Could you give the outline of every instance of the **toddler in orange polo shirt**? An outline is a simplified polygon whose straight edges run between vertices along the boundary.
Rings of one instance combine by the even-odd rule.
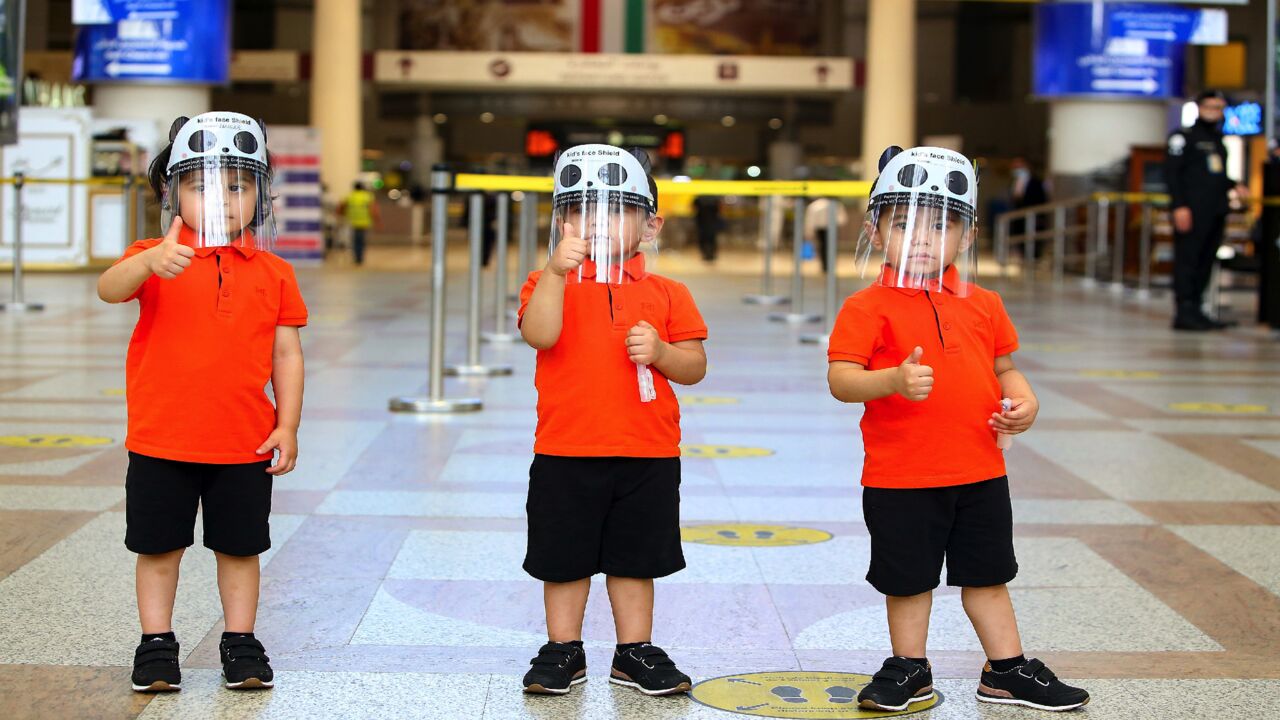
[[[538,419],[528,498],[528,549],[523,568],[543,583],[548,637],[524,679],[525,692],[562,695],[587,678],[581,630],[592,576],[604,572],[618,636],[609,681],[655,696],[690,690],[691,681],[652,640],[654,580],[684,568],[679,529],[680,439],[679,406],[669,382],[692,386],[705,376],[707,328],[686,286],[647,271],[640,245],[658,235],[664,220],[657,212],[657,194],[643,149],[630,152],[603,144],[570,148],[557,158],[552,226],[553,248],[545,269],[531,274],[521,293],[520,328],[524,340],[537,350]]]
[[[883,154],[858,249],[859,264],[877,273],[875,284],[849,297],[837,318],[828,349],[830,391],[841,402],[863,403],[863,509],[872,544],[868,582],[885,596],[893,654],[857,696],[861,708],[896,712],[934,697],[926,643],[933,594],[945,560],[948,585],[960,587],[963,605],[988,657],[977,691],[979,701],[1067,711],[1087,704],[1089,693],[1060,682],[1041,660],[1024,658],[1007,584],[1018,573],[1013,544],[1011,503],[1001,440],[1031,428],[1039,405],[1027,380],[1012,362],[1018,337],[998,294],[974,286],[974,249],[977,176],[973,165],[958,152],[924,146],[905,151],[893,146]]]
[[[186,548],[192,545],[197,508],[203,513],[204,545],[215,552],[226,627],[219,646],[226,688],[272,688],[274,675],[261,642],[254,635],[260,580],[259,555],[270,547],[269,518],[273,477],[290,472],[296,464],[304,372],[299,330],[308,315],[290,264],[270,252],[275,235],[270,189],[271,170],[263,123],[236,113],[216,112],[174,121],[169,144],[151,165],[150,179],[168,229],[164,238],[136,241],[98,281],[99,297],[109,303],[138,299],[141,313],[129,346],[126,365],[129,465],[126,480],[126,547],[137,554],[136,584],[142,639],[135,653],[132,686],[139,693],[181,689],[180,651],[171,623],[180,562]],[[275,402],[264,391],[270,381]]]

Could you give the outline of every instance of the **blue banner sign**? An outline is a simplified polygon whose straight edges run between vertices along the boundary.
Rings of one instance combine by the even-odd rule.
[[[1040,97],[1085,96],[1135,97],[1155,99],[1181,96],[1183,82],[1185,44],[1176,41],[1130,37],[1113,37],[1109,31],[1113,14],[1134,9],[1134,5],[1115,5],[1099,3],[1040,4],[1035,8],[1034,93]]]
[[[77,0],[74,10],[76,20],[92,23],[78,26],[72,74],[76,81],[138,83],[199,83],[220,84],[228,82],[230,54],[230,0]]]

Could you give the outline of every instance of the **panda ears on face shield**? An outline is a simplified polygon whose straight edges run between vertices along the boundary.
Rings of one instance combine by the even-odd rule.
[[[173,143],[181,129],[190,119],[188,116],[180,116],[172,122],[169,132],[169,142]]]

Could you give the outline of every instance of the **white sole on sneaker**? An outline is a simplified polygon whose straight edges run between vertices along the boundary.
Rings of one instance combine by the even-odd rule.
[[[692,688],[692,683],[682,683],[672,688],[668,689],[652,691],[644,688],[634,681],[630,681],[610,675],[609,680],[610,683],[634,689],[648,696],[654,697],[684,693],[689,692]]]
[[[243,681],[235,683],[225,681],[224,686],[228,689],[238,690],[261,689],[268,689],[273,687],[273,681],[264,681],[258,678],[250,678]]]
[[[563,689],[552,689],[536,683],[525,687],[523,692],[531,694],[566,695],[572,690],[573,686],[581,684],[586,682],[588,678],[585,674],[570,681],[569,686]]]
[[[975,696],[978,701],[995,704],[1015,705],[1028,707],[1039,710],[1053,712],[1063,712],[1073,710],[1084,706],[1090,703],[1088,699],[1082,702],[1065,706],[1048,706],[1042,705],[1028,701],[1014,698],[1000,698],[988,696],[975,692]]]
[[[903,704],[899,706],[890,706],[878,704],[873,701],[866,701],[859,703],[858,707],[864,709],[886,711],[901,711],[907,709],[911,704],[931,700],[935,697],[935,693],[931,689],[927,694],[913,697]]]
[[[132,689],[136,692],[163,692],[180,691],[181,687],[180,683],[176,684],[171,684],[164,681],[155,681],[149,685],[143,686],[132,684]]]

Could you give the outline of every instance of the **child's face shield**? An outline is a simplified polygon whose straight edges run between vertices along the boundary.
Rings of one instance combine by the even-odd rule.
[[[594,281],[621,284],[642,278],[647,271],[652,271],[656,257],[656,240],[663,221],[655,213],[656,205],[646,168],[636,154],[609,145],[583,145],[568,149],[557,158],[549,245],[552,253],[563,240],[574,236],[587,242],[587,257],[577,271],[569,274],[570,282]]]
[[[585,193],[556,199],[551,226],[551,252],[565,236],[573,235],[587,240],[588,258],[569,278],[572,282],[593,281],[620,284],[641,278],[648,271],[652,271],[656,253],[656,219],[644,204],[607,191]]]
[[[262,250],[273,250],[276,239],[276,228],[271,198],[271,177],[263,123],[238,113],[210,112],[190,119],[180,118],[172,125],[170,155],[165,169],[166,179],[162,201],[162,227],[168,228],[174,217],[179,217],[195,235],[195,247],[217,247],[243,245]]]
[[[890,287],[945,292],[961,296],[967,295],[975,276],[974,222],[971,214],[944,205],[883,205],[869,209],[863,224],[857,250],[858,271],[863,278],[875,277],[874,284]]]
[[[270,192],[270,179],[257,170],[237,167],[199,167],[171,175],[167,183],[162,211],[162,227],[167,228],[175,216],[179,216],[195,236],[194,247],[222,247],[232,245],[243,245],[268,252],[274,248],[276,230]]]

